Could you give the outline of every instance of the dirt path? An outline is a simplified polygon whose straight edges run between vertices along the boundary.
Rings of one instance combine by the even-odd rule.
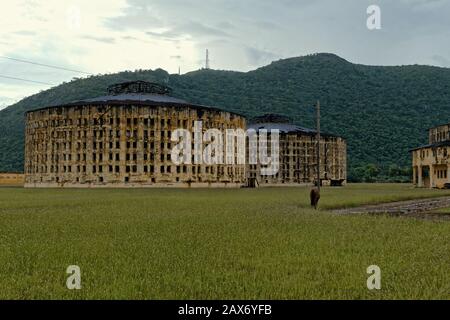
[[[374,205],[369,205],[353,208],[341,209],[333,210],[333,213],[340,214],[385,214],[394,216],[409,217],[422,218],[429,219],[446,220],[450,221],[450,214],[440,213],[432,213],[438,209],[450,207],[450,197],[440,197],[438,198],[421,199],[386,203]]]

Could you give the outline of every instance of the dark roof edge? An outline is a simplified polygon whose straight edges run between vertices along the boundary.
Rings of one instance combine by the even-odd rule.
[[[326,132],[321,132],[321,137],[327,137],[340,138],[344,140],[346,140],[346,138],[342,136],[339,135]],[[299,133],[303,135],[316,136],[317,134],[317,132],[304,132],[299,131],[295,132],[288,132],[288,134],[293,133]]]
[[[300,129],[296,130],[294,130],[287,132],[282,132],[283,130],[279,130],[282,131],[279,133],[284,134],[292,134],[292,133],[296,134],[300,134],[310,136],[315,136],[317,135],[317,131],[315,129],[311,129],[302,127],[295,125],[292,126],[296,126]],[[346,138],[342,136],[339,135],[321,131],[321,137],[329,137],[340,138],[344,140],[346,140]],[[258,123],[249,123],[248,122],[247,127],[254,127],[262,124]],[[302,131],[303,128],[306,131]],[[274,123],[272,124],[276,124],[278,123]],[[281,123],[282,125],[285,123]],[[261,123],[264,124],[266,123]]]
[[[442,142],[432,143],[434,144],[429,144],[417,147],[409,150],[409,152],[411,152],[422,149],[429,148],[445,146],[450,146],[450,141],[440,141]]]
[[[196,104],[187,103],[165,102],[140,101],[132,100],[121,100],[123,101],[115,100],[117,101],[112,100],[110,101],[95,101],[91,102],[85,101],[81,101],[59,105],[44,107],[26,111],[25,115],[32,112],[41,111],[49,109],[62,108],[78,107],[85,106],[95,106],[102,105],[109,106],[107,105],[120,106],[125,105],[129,106],[133,105],[138,106],[159,107],[157,106],[166,107],[188,107],[196,109],[201,109],[214,111],[219,112],[227,112],[241,117],[246,118],[244,115],[233,111],[229,111],[216,107],[212,107]]]
[[[448,122],[446,123],[445,123],[431,127],[426,129],[428,131],[432,129],[435,129],[439,127],[445,126],[447,126],[445,125],[450,126],[450,123]]]

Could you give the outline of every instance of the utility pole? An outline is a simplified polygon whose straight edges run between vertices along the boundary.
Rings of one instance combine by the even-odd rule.
[[[210,69],[210,67],[209,52],[209,51],[210,50],[206,49],[206,54],[205,69],[208,70]]]
[[[316,112],[316,120],[317,122],[316,127],[317,132],[316,141],[316,148],[317,156],[316,154],[317,162],[317,187],[320,191],[321,184],[320,177],[320,141],[321,137],[320,130],[320,101],[317,101]]]

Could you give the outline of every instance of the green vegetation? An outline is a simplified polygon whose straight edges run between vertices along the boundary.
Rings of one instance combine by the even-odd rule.
[[[126,72],[90,77],[86,79],[77,79],[25,99],[0,112],[0,171],[23,171],[23,112],[34,108],[60,104],[105,94],[107,86],[114,83],[139,79],[167,83],[174,89],[174,96],[183,98],[190,102],[216,106],[251,117],[265,113],[278,113],[288,115],[299,125],[313,127],[314,105],[319,98],[322,106],[322,124],[325,131],[341,135],[347,139],[349,156],[349,181],[385,181],[398,182],[410,180],[410,157],[408,149],[427,143],[427,128],[450,121],[450,69],[419,65],[392,67],[366,66],[353,64],[332,54],[321,54],[277,61],[265,67],[246,73],[210,70],[202,70],[182,75],[170,75],[163,70]],[[391,171],[392,165],[398,166],[398,170]]]
[[[362,204],[424,197],[450,195],[449,191],[415,189],[407,185],[390,185],[364,184],[338,188],[323,188],[321,210],[317,213],[308,207],[308,188],[219,190],[140,189],[88,190],[0,188],[0,299],[68,299],[72,298],[201,299],[225,298],[240,299],[299,299],[320,298],[383,299],[450,298],[450,255],[450,223],[379,216],[338,216],[324,210]],[[80,265],[82,274],[82,289],[77,292],[65,289],[66,269],[68,265]],[[366,268],[374,263],[382,269],[382,291],[369,291],[366,287]]]
[[[444,208],[442,209],[436,210],[435,213],[450,214],[450,208]]]

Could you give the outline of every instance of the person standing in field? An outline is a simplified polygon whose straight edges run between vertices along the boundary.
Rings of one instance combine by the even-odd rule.
[[[315,187],[311,190],[310,195],[310,200],[311,206],[315,208],[317,211],[319,201],[320,199],[320,189],[316,187]]]

